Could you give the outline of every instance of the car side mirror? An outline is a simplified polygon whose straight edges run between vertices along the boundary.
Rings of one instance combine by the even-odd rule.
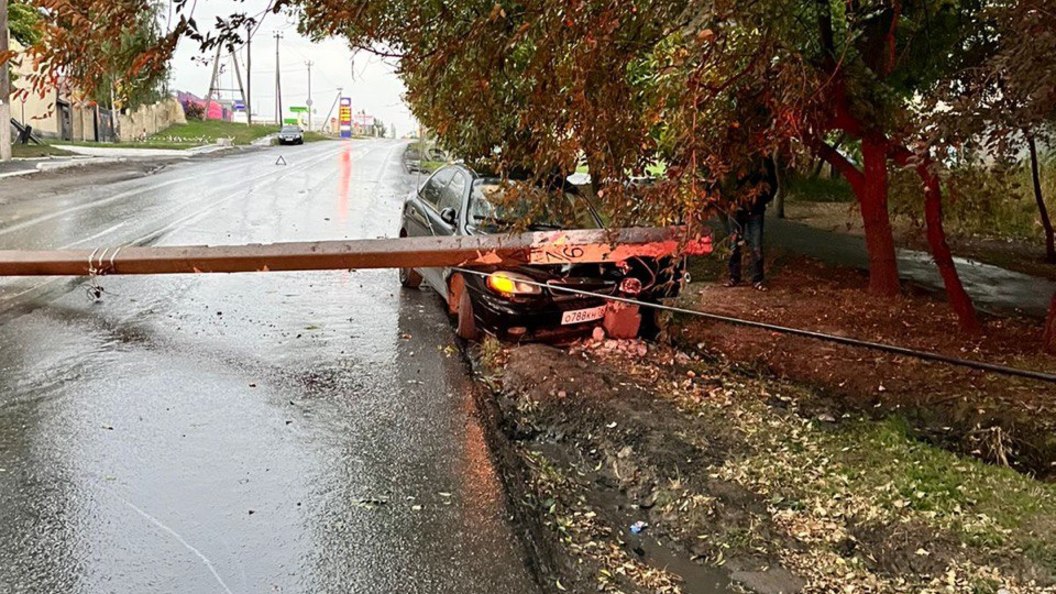
[[[446,223],[450,225],[455,225],[457,218],[457,212],[452,208],[448,207],[441,210],[440,213],[440,218]]]

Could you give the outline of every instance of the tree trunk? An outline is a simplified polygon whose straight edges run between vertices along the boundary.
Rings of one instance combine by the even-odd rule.
[[[1027,139],[1031,161],[1031,170],[1034,193],[1046,239],[1046,261],[1050,263],[1056,263],[1056,239],[1053,227],[1042,193],[1037,152],[1035,137],[1027,131],[1024,131]]]
[[[900,293],[900,287],[893,235],[888,209],[887,141],[881,137],[868,136],[862,139],[862,149],[864,164],[864,181],[854,187],[859,201],[865,232],[870,274],[869,289],[872,294],[887,297],[894,297]]]
[[[814,166],[811,174],[810,179],[815,180],[819,178],[826,162],[825,158],[819,158],[817,162]],[[833,150],[838,151],[843,142],[846,140],[846,134],[841,133],[832,145]],[[829,179],[835,179],[838,174],[834,168],[829,176]]]
[[[929,168],[928,163],[917,164],[917,171],[925,186],[925,213],[927,238],[935,261],[943,280],[949,301],[963,330],[976,335],[982,331],[972,300],[965,290],[957,272],[945,235],[942,218],[942,196],[938,176]]]
[[[783,165],[780,159],[777,158],[777,153],[775,150],[774,159],[775,174],[777,182],[777,187],[773,190],[775,194],[774,203],[776,211],[776,217],[782,219],[786,219],[785,208],[785,200],[788,190],[788,171]]]
[[[814,180],[818,179],[826,162],[824,159],[819,158],[813,167],[810,175],[810,179]]]
[[[1045,352],[1052,354],[1056,354],[1056,293],[1054,293],[1046,321],[1045,326],[1043,342]]]

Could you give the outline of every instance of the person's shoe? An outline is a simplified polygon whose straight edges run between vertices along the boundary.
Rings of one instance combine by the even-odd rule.
[[[753,284],[753,288],[758,291],[763,292],[764,292],[768,291],[768,287],[761,281],[760,281]]]
[[[742,281],[731,279],[729,279],[723,283],[723,286],[729,288],[736,287],[740,285]]]

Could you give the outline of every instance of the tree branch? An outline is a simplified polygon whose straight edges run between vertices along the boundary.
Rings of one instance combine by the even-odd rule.
[[[843,155],[823,141],[818,141],[814,143],[814,147],[819,157],[830,163],[835,168],[849,181],[856,192],[865,182],[864,174],[857,168]]]

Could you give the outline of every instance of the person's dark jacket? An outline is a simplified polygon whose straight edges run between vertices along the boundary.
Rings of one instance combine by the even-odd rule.
[[[775,162],[772,158],[767,157],[760,160],[757,166],[746,176],[739,180],[738,185],[745,190],[757,192],[751,203],[742,205],[740,209],[750,215],[764,215],[768,204],[774,199],[778,190],[778,181]]]

